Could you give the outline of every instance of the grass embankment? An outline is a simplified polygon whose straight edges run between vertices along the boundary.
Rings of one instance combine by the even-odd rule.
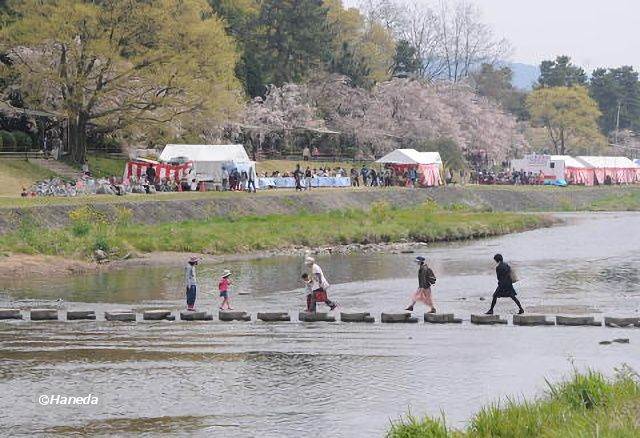
[[[97,155],[93,154],[87,156],[87,162],[92,175],[97,178],[106,178],[114,176],[119,177],[123,176],[125,167],[127,160],[123,158],[118,158],[105,155]]]
[[[592,206],[591,210],[596,211],[640,211],[640,191],[636,191],[618,196],[607,197],[607,198],[594,202]]]
[[[457,430],[448,428],[442,419],[434,418],[417,419],[410,416],[393,424],[387,434],[387,438],[474,438],[513,437],[523,438],[554,437],[640,437],[640,390],[639,375],[627,368],[620,370],[614,379],[608,380],[601,374],[594,372],[583,374],[575,373],[570,380],[554,385],[549,384],[549,389],[547,395],[537,400],[520,402],[510,401],[502,405],[498,404],[484,408],[472,418],[466,430]]]
[[[88,206],[80,207],[70,214],[71,226],[60,229],[46,229],[37,226],[26,217],[22,219],[18,231],[0,237],[0,250],[31,254],[59,255],[82,258],[90,256],[96,248],[118,255],[134,252],[175,251],[214,254],[230,254],[302,246],[313,247],[336,244],[398,242],[404,240],[429,242],[477,238],[514,232],[550,224],[551,219],[542,216],[507,213],[474,212],[461,210],[445,211],[430,203],[404,209],[394,209],[383,203],[373,204],[370,211],[351,210],[312,214],[302,212],[294,215],[236,216],[218,217],[202,220],[149,225],[140,225],[131,223],[131,211],[122,205],[116,218],[108,218],[102,213]]]
[[[19,197],[22,189],[22,187],[29,188],[37,181],[57,176],[55,173],[32,162],[20,159],[0,160],[0,196],[6,196]]]

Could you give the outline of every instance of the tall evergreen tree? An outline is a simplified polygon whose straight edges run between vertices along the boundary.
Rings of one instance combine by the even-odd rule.
[[[540,76],[538,82],[539,87],[568,87],[585,85],[587,81],[587,75],[583,69],[572,64],[570,57],[566,56],[558,56],[554,61],[549,60],[543,61],[540,65]]]
[[[255,54],[258,61],[264,66],[264,79],[269,83],[281,85],[287,82],[300,82],[311,70],[321,67],[328,59],[330,51],[330,35],[327,22],[327,9],[323,4],[323,0],[265,0],[262,4],[258,25],[262,32],[255,41],[256,47]]]
[[[393,61],[392,72],[393,76],[402,77],[406,77],[417,73],[420,68],[420,61],[417,50],[406,40],[400,40],[396,45],[396,52]]]
[[[640,84],[638,72],[634,71],[633,67],[625,66],[619,68],[609,69],[597,69],[593,72],[590,84],[590,94],[598,103],[601,112],[600,125],[603,132],[610,133],[617,128],[636,131],[640,130]]]
[[[370,77],[371,70],[367,62],[363,57],[358,55],[351,47],[348,42],[343,42],[341,50],[331,61],[330,66],[330,71],[344,75],[350,78],[353,86],[364,88],[370,88],[373,86],[373,82]]]

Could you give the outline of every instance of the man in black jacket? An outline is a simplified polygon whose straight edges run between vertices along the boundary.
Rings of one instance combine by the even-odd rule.
[[[516,296],[516,292],[513,286],[513,280],[511,268],[507,263],[505,263],[501,254],[496,254],[493,260],[497,263],[496,270],[498,286],[494,293],[490,309],[485,313],[489,315],[493,314],[493,311],[498,298],[503,297],[511,298],[515,302],[519,309],[518,314],[523,314],[524,310]]]

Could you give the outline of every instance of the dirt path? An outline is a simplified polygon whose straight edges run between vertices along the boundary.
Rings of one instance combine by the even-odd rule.
[[[5,254],[0,257],[0,278],[18,278],[28,276],[35,277],[65,276],[86,273],[98,270],[100,267],[96,264],[60,257],[36,255],[14,254]]]

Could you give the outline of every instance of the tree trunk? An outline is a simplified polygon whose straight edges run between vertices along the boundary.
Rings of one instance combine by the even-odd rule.
[[[69,149],[71,161],[78,164],[84,164],[86,157],[86,131],[88,118],[82,113],[73,115],[69,117]]]
[[[561,150],[560,155],[565,155],[566,151],[565,144],[565,139],[564,130],[561,130],[560,134]]]

